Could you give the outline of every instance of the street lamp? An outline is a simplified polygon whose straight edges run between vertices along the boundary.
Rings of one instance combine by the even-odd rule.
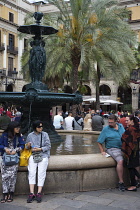
[[[134,85],[133,91],[133,95],[136,95],[136,90],[137,90],[135,86]]]
[[[5,92],[7,89],[7,87],[9,84],[15,84],[15,82],[17,77],[18,71],[17,73],[16,68],[13,68],[15,69],[11,72],[11,76],[9,76],[4,74],[3,70],[0,70],[0,77],[1,79],[0,84],[7,86],[5,87]]]
[[[124,111],[124,100],[125,94],[123,90],[122,97],[122,101],[123,103],[122,108],[123,110],[121,111]]]

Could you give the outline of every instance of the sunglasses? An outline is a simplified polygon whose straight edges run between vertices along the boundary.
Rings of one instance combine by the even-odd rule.
[[[43,128],[42,124],[41,126],[37,126],[37,128]]]

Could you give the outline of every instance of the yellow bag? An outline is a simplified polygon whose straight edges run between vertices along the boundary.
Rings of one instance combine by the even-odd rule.
[[[32,154],[31,149],[26,149],[26,144],[25,147],[20,153],[20,158],[19,165],[22,166],[28,166],[28,162],[29,158],[31,155]]]

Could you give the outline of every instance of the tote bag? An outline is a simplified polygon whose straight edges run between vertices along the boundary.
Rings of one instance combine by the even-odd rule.
[[[28,162],[29,158],[31,155],[32,154],[31,149],[26,149],[26,144],[25,147],[20,153],[20,158],[19,165],[22,166],[28,166]]]

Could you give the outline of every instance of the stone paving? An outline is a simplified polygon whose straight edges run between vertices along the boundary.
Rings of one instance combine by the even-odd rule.
[[[11,203],[7,203],[1,204],[0,202],[0,210],[25,210],[32,209],[37,210],[35,209],[44,210],[74,210],[78,209],[85,210],[121,210],[125,209],[134,210],[140,210],[140,187],[136,192],[132,192],[124,191],[126,192],[121,192],[117,189],[111,189],[94,191],[84,192],[69,193],[53,194],[44,195],[41,203],[36,203],[38,202],[34,201],[30,204],[26,203],[27,195],[15,195],[14,197],[14,201]]]

